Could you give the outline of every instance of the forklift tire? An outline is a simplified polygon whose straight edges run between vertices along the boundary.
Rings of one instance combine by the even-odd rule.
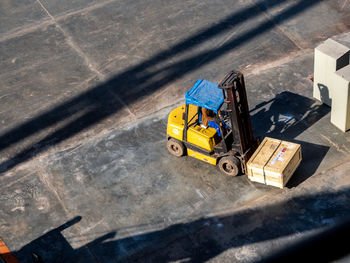
[[[219,167],[222,172],[229,176],[237,176],[240,172],[240,166],[241,166],[240,162],[236,157],[232,156],[227,156],[222,158],[221,158],[218,164]]]
[[[185,148],[182,142],[179,141],[172,138],[168,140],[167,147],[169,152],[174,155],[178,157],[184,156]]]

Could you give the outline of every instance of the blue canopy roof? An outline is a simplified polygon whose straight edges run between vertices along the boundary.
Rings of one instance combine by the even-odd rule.
[[[189,90],[185,93],[186,104],[191,104],[213,110],[216,114],[224,101],[223,91],[218,88],[218,84],[205,80],[197,80],[194,86]]]

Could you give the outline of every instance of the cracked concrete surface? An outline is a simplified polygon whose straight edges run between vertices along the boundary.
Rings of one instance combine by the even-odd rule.
[[[350,30],[349,1],[284,0],[264,1],[192,1],[168,3],[158,0],[151,1],[83,0],[74,1],[26,0],[22,1],[1,1],[0,6],[0,151],[0,187],[1,191],[0,236],[22,262],[30,262],[30,251],[37,251],[46,262],[250,262],[265,258],[272,253],[338,222],[349,214],[347,207],[349,200],[348,160],[350,152],[350,137],[330,124],[329,108],[312,99],[312,85],[307,77],[313,70],[313,47],[327,38]],[[217,168],[189,157],[175,158],[167,153],[165,145],[166,117],[171,108],[184,102],[184,93],[200,78],[218,82],[231,69],[241,70],[245,75],[254,132],[255,136],[269,136],[302,143],[303,162],[286,188],[282,190],[250,182],[246,177],[228,178],[222,175]]]

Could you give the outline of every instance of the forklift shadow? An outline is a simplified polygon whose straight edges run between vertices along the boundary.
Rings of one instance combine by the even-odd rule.
[[[329,146],[321,145],[294,139],[330,112],[330,107],[315,101],[311,99],[288,91],[285,91],[276,95],[276,97],[268,101],[260,103],[250,111],[254,135],[262,137],[270,137],[297,143],[301,144],[302,149],[303,161],[286,187],[294,187],[298,185],[314,174],[330,148]]]

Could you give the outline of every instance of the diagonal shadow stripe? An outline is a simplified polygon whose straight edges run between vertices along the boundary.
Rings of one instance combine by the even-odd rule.
[[[136,87],[140,87],[145,90],[150,94],[167,84],[181,77],[226,54],[235,48],[240,46],[275,27],[276,22],[281,23],[310,8],[320,2],[319,0],[300,0],[277,15],[253,28],[218,47],[210,50],[203,51],[191,57],[182,60],[152,73],[148,73],[151,67],[173,56],[198,45],[198,40],[193,44],[194,39],[199,39],[203,42],[218,34],[226,31],[231,26],[241,23],[245,20],[256,16],[262,12],[258,9],[254,7],[247,8],[240,12],[236,12],[216,25],[190,38],[168,50],[160,53],[154,57],[132,68],[87,92],[80,95],[47,112],[32,120],[0,136],[0,150],[4,150],[13,144],[18,142],[34,134],[39,131],[66,119],[79,111],[84,110],[88,107],[89,111],[66,125],[25,149],[12,158],[0,164],[0,172],[4,172],[12,168],[18,164],[29,159],[33,156],[91,126],[122,109],[110,96],[110,92],[114,93],[122,99],[130,98],[128,93]],[[152,81],[151,78],[156,75],[162,75],[158,80]],[[275,6],[287,0],[278,0],[273,2]],[[135,96],[130,102],[140,98]]]

